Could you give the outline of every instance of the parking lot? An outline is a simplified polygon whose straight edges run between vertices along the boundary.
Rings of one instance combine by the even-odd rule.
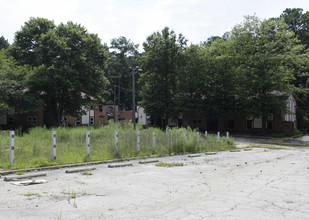
[[[103,164],[84,168],[96,168],[87,172],[66,173],[65,170],[73,170],[77,168],[70,168],[39,172],[47,175],[36,179],[45,179],[48,183],[24,186],[19,186],[11,184],[22,181],[3,181],[4,177],[0,178],[0,219],[126,219],[238,219],[309,219],[309,147],[289,147],[280,150],[261,148],[253,148],[252,150],[236,152],[225,151],[212,155],[201,154],[195,155],[186,155],[148,159],[146,161],[158,160],[163,163],[168,163],[172,167],[157,166],[153,163],[139,164],[140,160],[131,161],[114,164]],[[131,164],[131,166],[109,168],[108,165],[122,165]]]

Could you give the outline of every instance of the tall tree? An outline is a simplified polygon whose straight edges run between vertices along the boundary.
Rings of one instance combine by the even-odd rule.
[[[5,49],[7,49],[10,45],[8,41],[2,36],[0,38],[0,50],[4,48]]]
[[[108,60],[108,67],[106,73],[108,74],[106,75],[110,82],[109,92],[110,96],[109,99],[111,103],[115,96],[116,99],[116,104],[117,104],[125,108],[131,108],[132,100],[132,79],[130,67],[136,66],[137,64],[136,58],[138,55],[138,46],[129,40],[122,36],[121,37],[112,39],[110,49],[111,49],[110,56]],[[116,94],[113,93],[116,92]]]
[[[145,51],[142,55],[140,60],[142,68],[145,72],[142,74],[139,82],[142,86],[140,94],[142,99],[140,103],[144,106],[147,113],[160,126],[165,127],[168,119],[177,117],[178,113],[176,105],[176,88],[177,82],[176,80],[179,69],[178,70],[182,58],[183,48],[185,47],[186,41],[182,35],[179,35],[178,40],[175,32],[166,27],[160,32],[156,32],[149,36],[143,46]]]
[[[108,52],[100,40],[97,35],[88,33],[86,29],[80,25],[69,22],[56,27],[52,22],[45,19],[37,18],[31,18],[15,36],[15,41],[12,47],[12,53],[21,64],[28,64],[35,67],[40,67],[43,71],[37,71],[29,77],[29,91],[37,95],[44,101],[46,118],[45,124],[53,126],[58,125],[63,114],[69,114],[75,116],[81,115],[82,107],[90,106],[94,99],[101,100],[105,91],[107,82],[103,73],[106,63]]]
[[[303,9],[299,8],[286,8],[280,16],[281,19],[285,19],[284,20],[287,25],[287,28],[295,33],[297,37],[298,37],[302,44],[305,44],[308,49],[309,47],[309,12],[303,12]]]
[[[244,115],[256,117],[262,117],[263,121],[267,120],[271,113],[279,113],[285,109],[285,99],[281,96],[292,93],[294,87],[290,83],[293,78],[293,72],[296,67],[301,67],[304,63],[303,46],[299,45],[293,32],[287,30],[285,23],[281,20],[276,21],[272,19],[261,21],[256,17],[250,16],[245,19],[244,23],[235,27],[232,32],[231,38],[236,61],[238,62],[238,66],[236,70],[240,75],[240,81],[242,85],[239,89],[238,96],[243,100],[239,103],[243,110]]]

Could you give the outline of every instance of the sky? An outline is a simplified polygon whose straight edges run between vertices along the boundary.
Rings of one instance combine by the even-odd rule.
[[[140,49],[148,36],[155,32],[160,31],[165,27],[169,27],[177,34],[182,34],[191,43],[197,44],[206,40],[212,36],[222,36],[225,32],[230,31],[236,25],[241,23],[246,15],[255,15],[261,19],[277,17],[287,8],[301,8],[305,11],[309,11],[309,0],[0,0],[0,36],[4,36],[12,44],[14,40],[14,34],[32,17],[42,17],[54,21],[56,25],[70,21],[80,24],[86,28],[90,33],[96,33],[102,41],[102,43],[110,43],[111,39],[123,36],[135,43],[140,45]]]

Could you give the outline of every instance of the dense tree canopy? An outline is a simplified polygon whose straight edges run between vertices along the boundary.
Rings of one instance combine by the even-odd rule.
[[[17,113],[21,113],[33,110],[37,110],[37,109],[41,103],[39,101],[36,97],[29,93],[28,88],[27,90],[28,84],[28,77],[35,72],[39,72],[41,70],[31,68],[28,66],[19,66],[16,62],[13,57],[8,57],[5,51],[3,49],[0,53],[0,111],[7,110],[11,106],[16,106]]]
[[[0,50],[3,49],[7,49],[10,45],[8,41],[2,36],[0,38]]]
[[[40,67],[42,71],[37,71],[29,77],[29,91],[39,96],[44,103],[46,112],[52,120],[45,123],[50,125],[59,124],[62,114],[69,114],[74,116],[80,114],[82,106],[88,106],[94,99],[101,100],[105,91],[107,82],[103,73],[106,63],[108,51],[101,43],[97,35],[88,33],[86,29],[80,25],[69,22],[56,27],[53,22],[46,19],[36,18],[31,18],[29,22],[25,23],[21,30],[16,33],[15,40],[11,49],[12,53],[20,64],[27,64],[36,67]]]
[[[142,86],[140,93],[142,99],[141,104],[145,107],[146,111],[160,126],[165,126],[168,119],[176,117],[178,113],[176,106],[176,96],[177,76],[181,62],[183,49],[186,45],[186,41],[181,35],[177,38],[176,34],[168,28],[164,28],[161,32],[156,32],[149,36],[143,46],[145,51],[140,60],[141,66],[145,72],[141,75],[140,82]]]
[[[45,123],[52,125],[57,124],[63,114],[80,115],[82,106],[90,106],[94,100],[113,102],[127,109],[132,108],[132,67],[139,65],[144,71],[137,75],[138,81],[137,89],[139,102],[157,125],[164,127],[169,119],[176,119],[183,113],[200,113],[208,118],[253,117],[261,117],[265,121],[274,113],[278,113],[285,109],[285,99],[288,94],[293,94],[298,100],[299,124],[303,130],[309,129],[309,81],[308,77],[309,55],[309,13],[297,8],[285,10],[279,17],[261,21],[256,16],[247,16],[244,21],[222,36],[211,36],[202,44],[186,46],[187,40],[180,34],[178,35],[167,27],[150,35],[143,44],[144,52],[138,53],[138,46],[123,36],[111,40],[111,46],[102,45],[97,35],[90,34],[83,26],[70,22],[56,26],[54,22],[43,18],[32,18],[16,33],[14,42],[11,46],[2,36],[0,40],[1,57],[0,64],[0,104],[2,108],[13,105],[24,111],[31,108],[26,101],[36,100],[36,105],[44,106],[45,112],[54,120]]]
[[[106,76],[110,82],[109,91],[109,95],[108,99],[112,104],[114,97],[117,104],[122,107],[128,109],[132,108],[132,77],[130,67],[133,67],[137,65],[136,57],[138,56],[138,46],[129,40],[122,36],[121,37],[112,39],[110,49],[112,50],[109,57],[108,62],[108,66],[106,71],[107,75]],[[116,92],[116,94],[113,93]]]

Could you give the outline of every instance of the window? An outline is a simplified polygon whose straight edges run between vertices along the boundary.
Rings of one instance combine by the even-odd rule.
[[[103,112],[103,105],[101,103],[99,106],[99,111],[102,112]]]
[[[66,126],[67,124],[68,126],[68,117],[65,116],[61,118],[61,121],[62,125]]]
[[[94,117],[90,117],[90,125],[94,125]]]
[[[77,118],[76,121],[76,125],[80,125],[80,118]]]
[[[32,119],[32,125],[37,125],[37,116],[33,116]]]
[[[266,124],[266,128],[268,129],[272,129],[273,125],[272,121],[267,121]]]
[[[29,125],[33,126],[37,125],[37,116],[28,116],[27,119],[27,125]]]
[[[32,116],[28,116],[27,119],[27,125],[32,125]]]

